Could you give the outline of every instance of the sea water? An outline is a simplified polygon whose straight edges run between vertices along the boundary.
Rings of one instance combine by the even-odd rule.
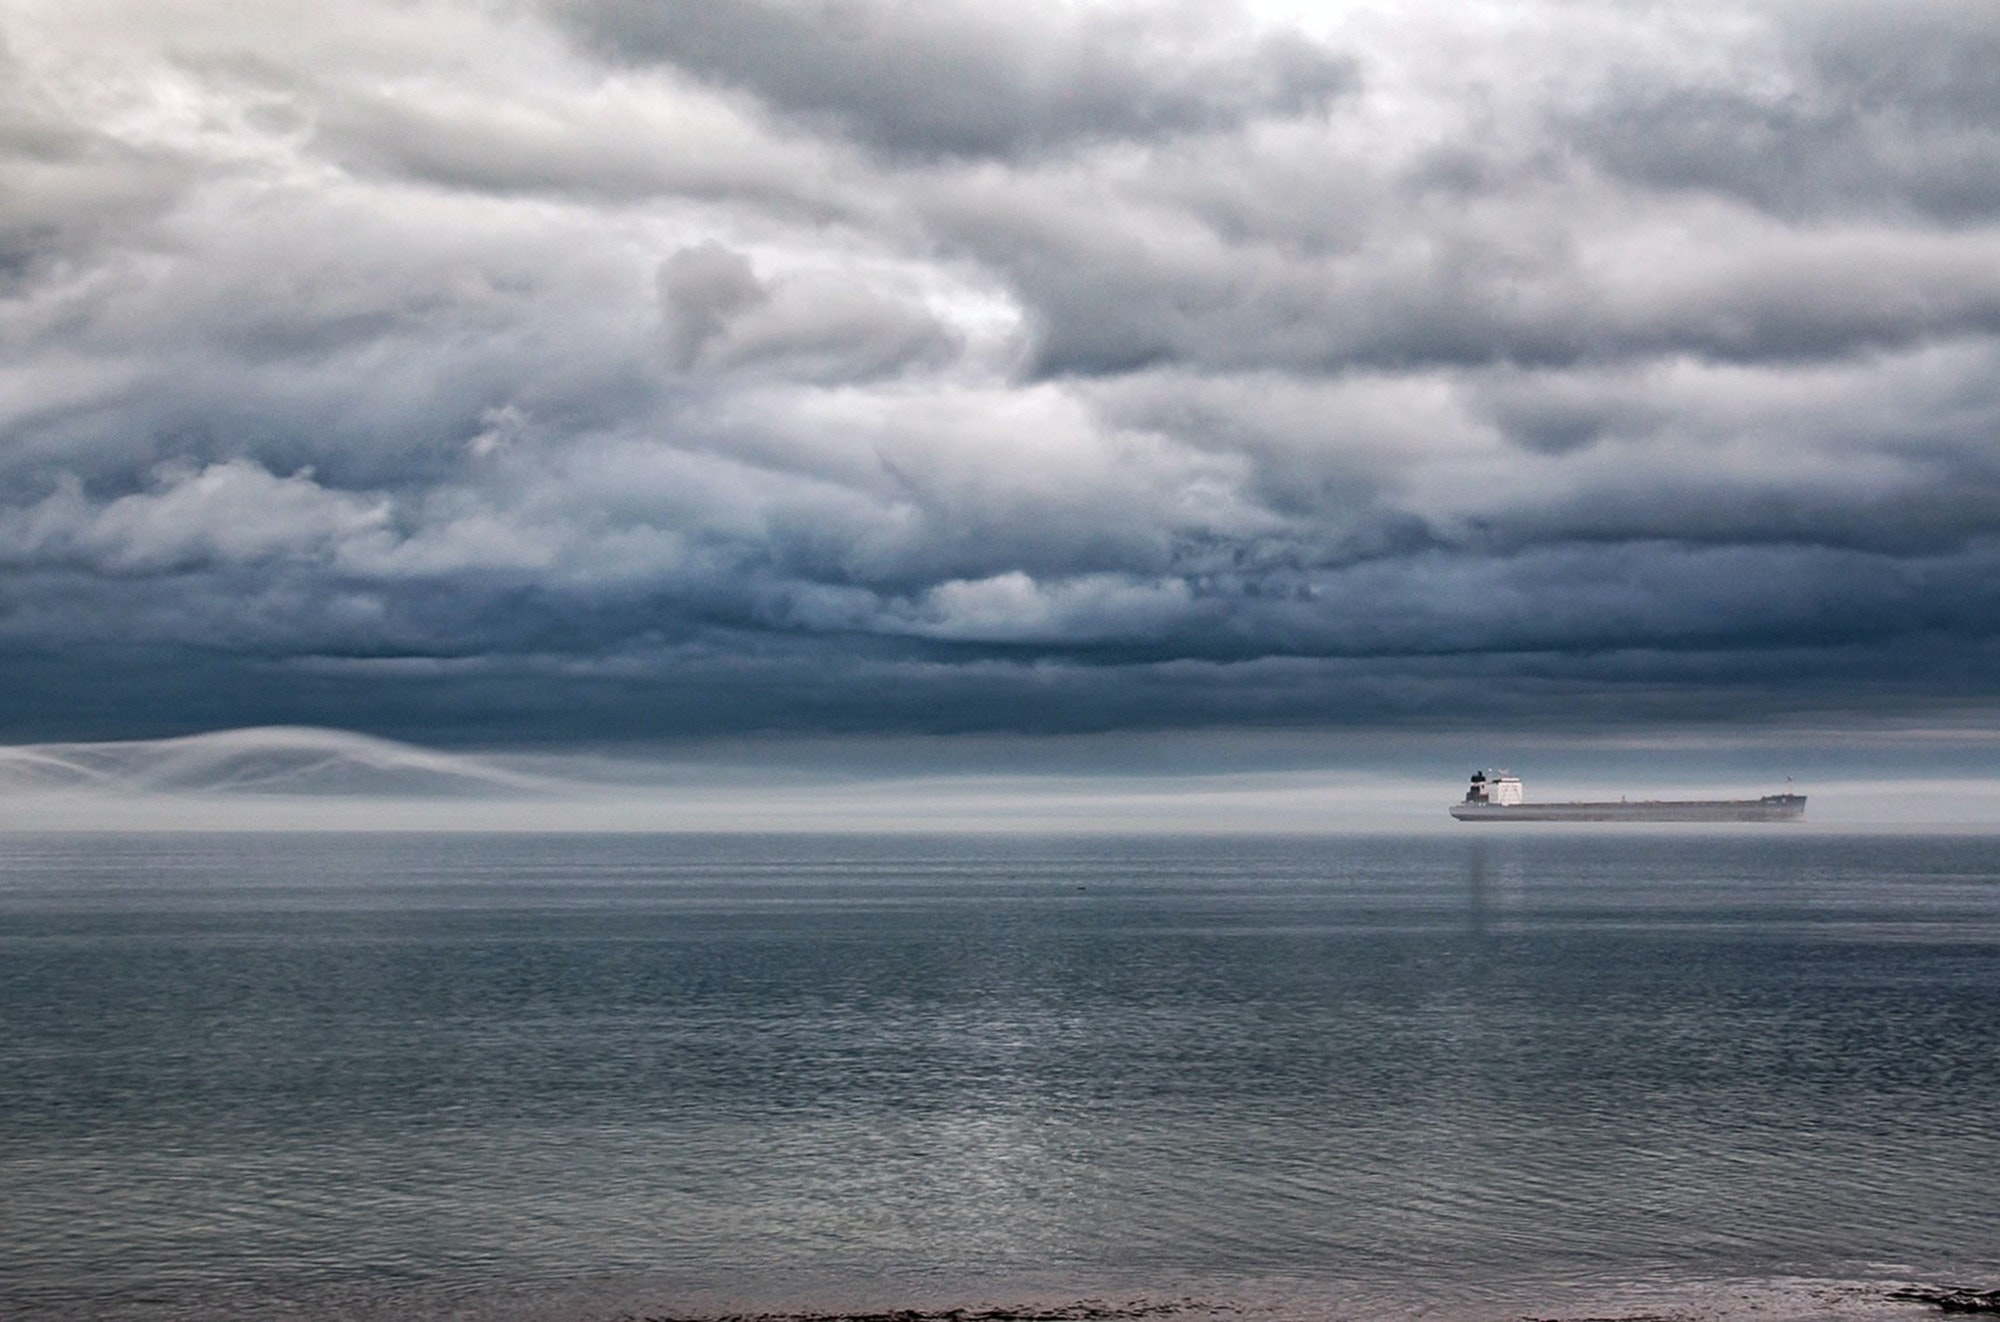
[[[1840,838],[1790,830],[1545,832],[1521,829],[1423,838],[1205,839],[177,835],[0,837],[0,1315],[33,1318],[551,1318],[1050,1307],[1068,1302],[1270,1317],[1917,1317],[1923,1306],[1886,1298],[1898,1284],[2000,1286],[2000,845],[1990,838]]]

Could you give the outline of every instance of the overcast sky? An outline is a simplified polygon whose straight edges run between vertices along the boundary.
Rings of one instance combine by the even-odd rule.
[[[1770,723],[1991,728],[2000,709],[2000,10],[1965,3],[1058,3],[1027,0],[574,0],[246,5],[218,0],[0,0],[0,741],[130,738],[279,722],[337,726],[445,745],[528,747],[716,736],[1375,728],[1615,731]]]

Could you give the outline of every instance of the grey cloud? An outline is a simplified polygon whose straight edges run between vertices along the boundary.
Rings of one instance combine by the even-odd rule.
[[[1640,80],[1616,89],[1567,124],[1576,144],[1611,171],[1654,187],[1713,190],[1792,217],[1921,214],[1959,225],[1991,221],[2000,210],[2000,32],[1987,5],[1952,1],[1903,5],[1851,4],[1774,9],[1771,16],[1785,59],[1782,79],[1766,78],[1760,88],[1716,83],[1712,79]]]
[[[1718,79],[1712,61],[1668,59],[1610,78],[1582,102],[1526,100],[1509,115],[1459,105],[1458,135],[1428,142],[1352,137],[1346,118],[1318,138],[1210,136],[1155,149],[1113,173],[1069,161],[942,173],[921,183],[914,198],[941,237],[1008,277],[1035,319],[1038,369],[1054,375],[1113,375],[1171,362],[1232,371],[1266,366],[1310,372],[1431,363],[1572,363],[1686,354],[1737,361],[1829,358],[1994,331],[2000,320],[1991,209],[2000,135],[1985,107],[1996,60],[1966,58],[1995,39],[1963,9],[1898,9],[1840,28],[1785,12],[1798,31],[1777,34],[1777,65]]]
[[[87,258],[93,248],[130,227],[158,217],[179,198],[194,177],[193,164],[173,150],[137,148],[95,128],[66,118],[59,109],[39,102],[24,71],[0,43],[0,166],[7,183],[0,191],[0,296],[24,288],[31,277],[46,276],[57,263]]]
[[[1664,189],[1703,189],[1742,198],[1778,214],[1800,218],[1830,215],[1889,215],[1912,210],[1954,223],[1976,223],[2000,213],[2000,133],[1993,120],[1932,126],[1913,134],[1892,109],[1867,109],[1842,96],[1819,104],[1799,94],[1763,101],[1729,90],[1653,89],[1605,106],[1574,130],[1579,147],[1620,176]]]
[[[768,301],[768,293],[745,257],[712,241],[674,254],[661,264],[656,281],[665,316],[671,356],[681,367],[692,366],[704,349],[723,335],[730,317]]]
[[[1805,642],[1793,647],[1343,657],[1277,656],[1241,661],[1026,657],[901,653],[820,641],[722,635],[580,667],[556,657],[492,657],[422,667],[393,658],[276,660],[209,649],[69,649],[60,654],[4,651],[12,695],[6,727],[12,740],[161,736],[256,722],[309,720],[358,727],[441,744],[485,746],[737,736],[1015,731],[1033,734],[1143,729],[1182,731],[1236,727],[1316,728],[1323,739],[1344,729],[1450,729],[1601,737],[1662,722],[1710,724],[1733,733],[1793,717],[1837,729],[1863,711],[1872,719],[1938,720],[1940,711],[1988,727],[2000,653],[1991,639],[1919,631],[1881,644]]]
[[[939,227],[983,261],[1008,272],[1036,316],[1038,369],[1053,376],[1117,374],[1168,362],[1226,371],[1261,366],[1319,373],[1355,367],[1496,363],[1572,363],[1682,354],[1746,361],[1838,356],[2000,329],[2000,252],[1987,232],[1908,236],[1865,229],[1801,234],[1750,221],[1723,220],[1727,244],[1669,227],[1633,235],[1611,221],[1596,233],[1560,212],[1624,206],[1581,186],[1449,216],[1385,213],[1366,242],[1322,251],[1269,241],[1230,241],[1187,216],[1103,194],[1093,181],[1030,177],[996,200],[984,179],[941,190],[934,211]]]
[[[1869,549],[1868,526],[1892,527],[1952,506],[1939,495],[1900,511],[1803,508],[1795,518],[1732,489],[1657,492],[1649,504],[1624,506],[1585,494],[1566,507],[1506,512],[1476,544],[1400,548],[1357,559],[1308,526],[1258,539],[1188,538],[1163,555],[1064,530],[1058,511],[1015,510],[1017,536],[1043,518],[1052,539],[1033,554],[1005,541],[960,542],[939,525],[907,553],[966,565],[908,586],[832,574],[834,564],[796,538],[843,539],[834,526],[778,519],[755,533],[728,527],[726,506],[655,546],[637,575],[618,566],[647,524],[567,528],[564,543],[537,549],[518,520],[507,537],[465,539],[449,526],[399,536],[387,508],[242,470],[189,475],[145,501],[129,496],[90,512],[73,495],[44,502],[4,538],[12,564],[2,634],[24,645],[43,639],[413,656],[615,652],[645,637],[680,637],[724,627],[779,635],[926,640],[946,649],[1000,647],[1048,655],[1242,658],[1269,655],[1370,656],[1880,642],[1915,627],[1985,637],[2000,629],[1996,538],[1967,531],[1993,520],[1991,492],[1959,511],[1959,536]]]
[[[681,368],[724,372],[754,367],[795,380],[846,381],[893,373],[907,367],[940,366],[961,349],[961,338],[913,299],[880,293],[848,274],[803,274],[771,281],[760,280],[747,258],[712,241],[676,252],[662,263],[657,279],[670,360]]]
[[[867,198],[841,177],[851,152],[766,132],[754,115],[715,97],[663,84],[609,89],[587,85],[549,89],[531,102],[497,89],[470,96],[415,89],[391,96],[371,87],[306,84],[297,93],[311,105],[313,138],[325,155],[359,174],[410,179],[457,191],[573,197],[600,205],[632,205],[663,197],[719,203],[748,202],[809,219],[843,219],[870,210]]]
[[[1664,420],[1658,410],[1590,388],[1590,384],[1560,381],[1526,389],[1510,382],[1496,390],[1490,404],[1492,418],[1509,439],[1529,451],[1560,454],[1591,446],[1613,435],[1654,432]]]
[[[1847,2],[1785,14],[1782,19],[1830,82],[1848,91],[1864,109],[1907,116],[1913,122],[1992,127],[2000,113],[2000,37],[1990,7],[1976,0],[1917,0],[1896,6]]]
[[[1284,512],[1292,562],[1329,565],[1443,549],[1507,553],[1559,543],[1798,544],[1912,557],[1960,552],[2000,526],[2000,388],[1995,386],[1996,348],[1974,343],[1826,364],[1715,364],[1677,358],[1635,366],[1386,370],[1318,382],[1264,375],[1218,379],[1165,370],[1091,388],[1100,409],[1123,425],[1157,428],[1196,446],[1255,458],[1247,479],[1261,508]]]
[[[1049,5],[999,6],[866,0],[819,4],[774,0],[718,4],[695,0],[577,0],[552,6],[598,49],[626,59],[669,61],[703,77],[748,89],[782,110],[826,122],[893,156],[1010,157],[1080,143],[1228,128],[1260,114],[1293,115],[1319,111],[1355,84],[1354,62],[1295,35],[1277,34],[1248,41],[1192,7],[1148,15],[1065,10]]]
[[[363,24],[321,64],[281,50],[249,73],[43,14],[36,87],[91,86],[82,49],[119,73],[115,96],[12,102],[0,216],[32,239],[0,297],[0,736],[71,737],[280,722],[348,725],[458,741],[531,742],[777,730],[941,730],[1713,719],[1782,709],[1991,704],[2000,657],[2000,263],[1992,229],[1903,165],[1981,151],[1987,73],[1934,55],[1960,10],[1925,11],[1899,46],[1852,12],[1770,27],[1772,44],[1594,11],[1626,44],[1549,53],[1523,42],[1521,74],[1485,85],[1433,50],[1422,6],[1382,19],[1365,83],[1307,36],[1263,38],[1199,8],[845,8],[780,5],[567,7],[563,32],[467,6],[426,12],[465,38],[456,64],[394,24]],[[1798,159],[1798,174],[1769,197],[1743,186],[1767,151]],[[220,8],[196,44],[248,40]]]
[[[1862,494],[1697,479],[1638,492],[1614,487],[1585,492],[1545,508],[1515,511],[1482,524],[1480,542],[1495,549],[1545,544],[1552,537],[1571,537],[1603,545],[1620,545],[1635,539],[1668,538],[1686,545],[1803,545],[1858,550],[1894,557],[1959,553],[1991,537],[2000,520],[2000,489],[1991,482],[1955,489],[1943,482]]]
[[[224,563],[241,564],[303,554],[340,539],[377,537],[387,530],[387,504],[323,490],[304,477],[280,479],[248,461],[234,460],[199,472],[184,468],[163,467],[153,493],[127,495],[91,509],[75,479],[65,479],[54,493],[13,520],[0,521],[0,559],[21,563],[74,563],[118,574],[170,572]]]
[[[580,428],[641,406],[657,389],[636,379],[657,350],[631,323],[650,314],[649,264],[579,242],[560,254],[562,228],[460,213],[439,223],[422,208],[355,194],[342,203],[284,190],[262,196],[250,214],[225,214],[188,235],[145,235],[150,242],[175,241],[170,261],[105,252],[93,268],[47,283],[1,312],[22,358],[45,369],[23,375],[0,468],[46,484],[52,462],[96,491],[137,490],[164,459],[198,465],[244,457],[281,474],[311,466],[321,482],[359,489],[432,483],[458,470],[487,410],[512,403],[551,424]]]

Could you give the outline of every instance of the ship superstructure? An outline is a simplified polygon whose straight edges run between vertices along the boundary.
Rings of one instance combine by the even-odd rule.
[[[1502,770],[1475,771],[1464,799],[1448,808],[1451,815],[1462,821],[1675,822],[1762,822],[1799,820],[1803,815],[1807,796],[1789,792],[1742,800],[1637,800],[1532,803],[1527,801],[1520,778]]]

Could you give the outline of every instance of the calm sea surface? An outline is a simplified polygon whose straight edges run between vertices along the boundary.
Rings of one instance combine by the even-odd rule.
[[[2000,1287],[2000,840],[1818,836],[1779,828],[1728,835],[1617,833],[1271,840],[338,836],[0,836],[0,1317],[566,1318],[1180,1299],[1263,1317],[1910,1317],[1927,1310],[1882,1298],[1898,1282]]]

